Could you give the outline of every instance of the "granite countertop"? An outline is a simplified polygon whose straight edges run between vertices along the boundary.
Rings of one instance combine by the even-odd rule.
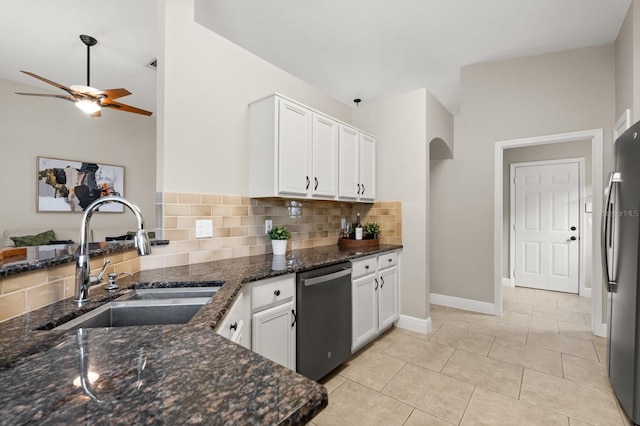
[[[101,287],[91,289],[92,302],[79,310],[69,298],[0,324],[0,419],[11,424],[41,423],[134,424],[305,424],[328,404],[328,394],[323,386],[226,339],[213,331],[233,303],[245,283],[285,274],[304,271],[369,255],[395,250],[402,246],[382,245],[378,248],[358,251],[345,251],[333,246],[291,251],[286,254],[286,266],[271,254],[144,271],[119,280],[121,290],[110,295]],[[202,286],[220,285],[218,292],[186,325],[175,325],[87,329],[73,331],[41,330],[37,328],[51,328],[136,288]],[[80,374],[81,364],[100,374],[98,380],[88,386],[89,393],[72,383]]]

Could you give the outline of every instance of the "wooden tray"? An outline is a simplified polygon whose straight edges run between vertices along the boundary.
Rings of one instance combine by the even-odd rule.
[[[0,259],[19,256],[26,256],[27,252],[27,248],[25,247],[22,247],[18,248],[9,248],[1,249],[0,252]]]
[[[371,248],[375,248],[379,246],[379,239],[367,239],[359,240],[344,238],[340,238],[338,242],[339,247],[345,249]]]

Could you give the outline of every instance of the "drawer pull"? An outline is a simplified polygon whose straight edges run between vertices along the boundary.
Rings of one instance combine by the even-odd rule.
[[[233,330],[237,330],[238,324],[236,321],[235,324],[234,322],[231,326],[230,324],[230,329]]]
[[[367,269],[369,269],[369,265],[365,265],[365,269],[369,270]]]
[[[384,286],[384,281],[383,277],[380,277],[381,281],[380,289],[381,288]]]
[[[388,262],[392,262],[393,261],[391,257],[390,259],[389,257]]]
[[[275,296],[279,296],[281,294],[280,290],[275,290],[274,293]]]
[[[375,286],[374,291],[377,291],[379,283],[377,277],[375,280],[376,285]]]

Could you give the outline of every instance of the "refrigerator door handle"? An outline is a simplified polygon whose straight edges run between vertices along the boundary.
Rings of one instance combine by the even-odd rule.
[[[609,274],[609,250],[614,247],[613,240],[615,210],[614,206],[615,200],[613,197],[614,184],[621,182],[621,178],[620,173],[614,172],[609,174],[609,182],[604,195],[604,213],[602,218],[601,237],[601,244],[603,269],[603,273],[607,287],[608,292],[615,292],[617,284],[615,274],[615,268]],[[613,198],[614,203],[611,202]]]

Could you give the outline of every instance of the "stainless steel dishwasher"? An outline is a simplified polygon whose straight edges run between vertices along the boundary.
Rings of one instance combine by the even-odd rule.
[[[348,359],[351,355],[352,323],[351,266],[350,262],[346,262],[297,274],[297,333],[296,364],[298,372],[313,380],[319,380]]]

